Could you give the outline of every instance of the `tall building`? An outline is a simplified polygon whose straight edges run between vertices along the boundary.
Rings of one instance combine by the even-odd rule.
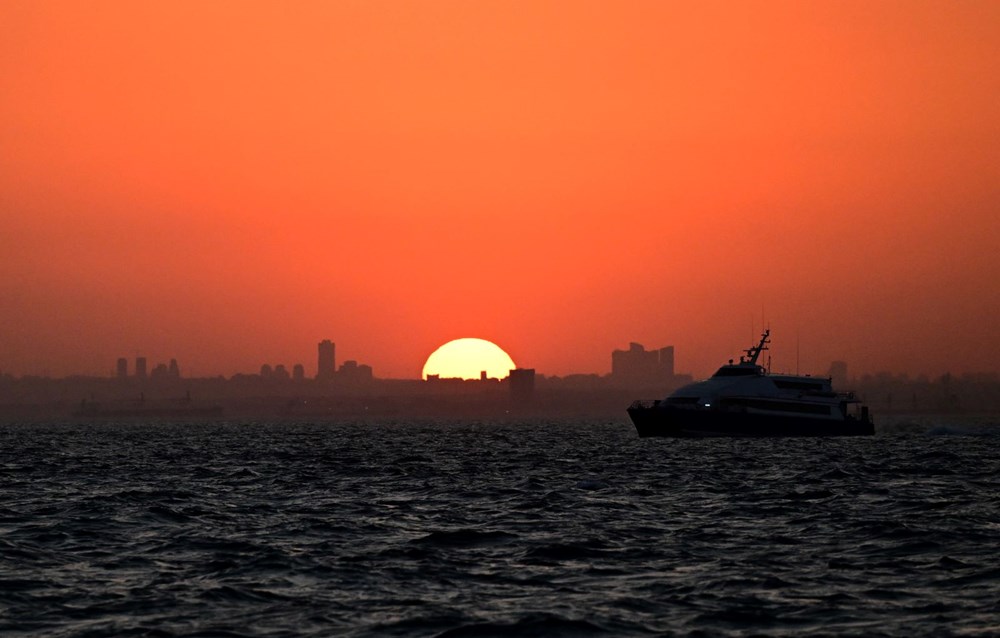
[[[672,345],[656,350],[647,351],[642,344],[631,342],[628,350],[613,350],[612,355],[612,378],[617,384],[635,387],[647,385],[654,385],[672,382],[674,375],[674,349]]]
[[[126,358],[122,357],[117,360],[116,375],[119,379],[127,378],[128,374],[128,363]]]
[[[137,357],[135,363],[135,376],[140,379],[145,379],[147,376],[147,361],[145,357]]]
[[[659,360],[657,351],[646,351],[642,344],[631,342],[628,350],[613,350],[612,355],[612,366],[611,373],[613,378],[624,381],[634,381],[654,376]]]
[[[296,381],[300,381],[304,380],[305,371],[304,370],[304,366],[301,364],[295,364],[293,368],[292,379]]]
[[[316,378],[322,380],[332,379],[336,373],[335,356],[335,344],[328,339],[321,341],[318,345],[318,365]]]
[[[169,376],[176,378],[180,377],[179,367],[176,359],[171,358],[168,370]]]

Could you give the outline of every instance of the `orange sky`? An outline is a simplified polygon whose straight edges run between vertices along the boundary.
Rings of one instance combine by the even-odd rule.
[[[256,371],[262,363],[304,363],[312,375],[317,341],[334,339],[338,356],[371,364],[377,376],[418,377],[427,355],[449,339],[472,336],[496,341],[521,365],[548,374],[609,371],[611,350],[636,340],[649,346],[676,345],[678,369],[702,375],[749,345],[763,310],[772,328],[774,367],[794,368],[797,339],[803,371],[824,372],[831,359],[847,359],[854,374],[883,369],[934,374],[999,368],[1000,262],[1000,3],[992,1],[814,2],[361,1],[314,2],[14,2],[0,3],[0,369],[16,374],[109,373],[117,356],[179,359],[183,373],[201,375]]]

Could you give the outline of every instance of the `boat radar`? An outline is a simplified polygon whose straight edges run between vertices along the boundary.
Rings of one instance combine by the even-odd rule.
[[[763,333],[760,341],[757,345],[745,350],[746,357],[740,356],[740,364],[747,364],[756,366],[759,357],[762,351],[770,349],[766,345],[770,343],[769,334],[770,332],[768,327]],[[749,361],[744,360],[748,357]]]

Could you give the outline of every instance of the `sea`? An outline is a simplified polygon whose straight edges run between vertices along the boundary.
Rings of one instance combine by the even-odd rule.
[[[296,422],[10,423],[0,425],[0,636],[280,637],[285,636],[903,636],[1000,635],[1000,419],[953,419],[942,417],[898,422],[869,438],[640,440],[626,419],[584,420]]]

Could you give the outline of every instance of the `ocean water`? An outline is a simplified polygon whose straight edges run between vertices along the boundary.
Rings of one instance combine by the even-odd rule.
[[[964,424],[936,420],[881,429],[876,437],[839,439],[687,440],[639,439],[624,422],[510,422],[11,424],[0,426],[0,636],[194,636],[869,635],[1000,635],[1000,423]]]

